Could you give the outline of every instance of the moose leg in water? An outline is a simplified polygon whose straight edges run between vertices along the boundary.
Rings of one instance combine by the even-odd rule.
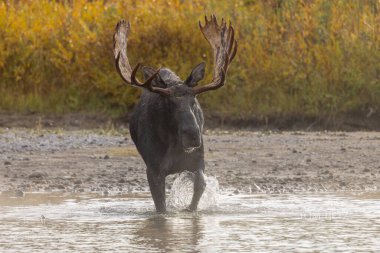
[[[185,80],[180,79],[174,72],[166,68],[156,70],[149,67],[143,68],[145,82],[141,82],[136,78],[136,74],[140,67],[139,63],[132,69],[129,63],[127,52],[127,46],[130,24],[122,20],[117,25],[114,37],[114,53],[116,68],[123,81],[135,87],[139,87],[144,89],[139,101],[136,105],[130,119],[130,134],[147,167],[147,176],[152,196],[157,212],[166,212],[165,195],[165,176],[172,174],[179,173],[185,170],[195,173],[194,188],[194,193],[189,209],[195,211],[206,186],[204,175],[204,149],[202,136],[204,119],[202,110],[197,99],[198,94],[217,89],[224,85],[228,68],[237,53],[237,43],[234,37],[234,28],[223,20],[219,25],[216,18],[213,14],[210,19],[205,16],[205,24],[199,23],[200,30],[212,48],[214,57],[213,76],[211,83],[196,87],[205,76],[205,63],[199,63]]]
[[[165,185],[165,176],[161,175],[157,175],[154,170],[148,168],[147,171],[147,177],[151,193],[157,212],[162,213],[166,212],[166,206]]]
[[[203,166],[195,173],[194,184],[194,191],[191,203],[188,209],[191,211],[192,211],[196,210],[200,199],[206,187],[206,183],[204,173],[204,163],[203,161]]]

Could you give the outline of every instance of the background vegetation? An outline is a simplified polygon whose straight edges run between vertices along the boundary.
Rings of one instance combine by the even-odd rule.
[[[119,115],[130,110],[138,97],[140,90],[124,86],[115,69],[112,52],[112,37],[115,25],[121,18],[129,19],[132,24],[129,47],[129,54],[133,65],[139,61],[155,67],[166,66],[178,73],[180,77],[186,78],[193,66],[202,61],[206,61],[208,65],[207,83],[211,78],[212,54],[211,50],[199,31],[197,23],[206,14],[216,13],[218,17],[231,18],[237,32],[239,51],[229,71],[227,85],[218,91],[206,93],[199,97],[206,111],[222,118],[265,119],[275,117],[296,118],[334,119],[342,115],[359,112],[378,111],[380,107],[380,0],[231,0],[227,1],[183,0],[151,1],[139,0],[117,1],[110,0],[42,1],[8,1],[0,2],[0,112],[44,112],[63,113],[80,111],[106,113],[112,115]]]

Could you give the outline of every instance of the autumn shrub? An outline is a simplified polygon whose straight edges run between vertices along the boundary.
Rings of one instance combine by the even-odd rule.
[[[58,1],[14,1],[8,0],[0,3],[0,110],[14,112],[47,112],[62,113],[75,111],[100,112],[118,115],[131,109],[140,94],[139,90],[125,86],[115,70],[112,49],[112,37],[115,25],[121,18],[129,19],[132,24],[128,51],[132,64],[139,62],[155,67],[166,66],[178,73],[184,79],[198,62],[206,61],[208,72],[205,82],[211,81],[212,57],[211,50],[199,31],[197,23],[206,14],[216,13],[218,17],[230,18],[237,32],[239,51],[229,70],[227,83],[224,88],[199,96],[207,112],[224,117],[242,118],[293,117],[333,118],[346,113],[369,109],[380,110],[380,2],[376,0],[286,0],[243,0],[219,1],[215,0],[131,1],[94,0]]]

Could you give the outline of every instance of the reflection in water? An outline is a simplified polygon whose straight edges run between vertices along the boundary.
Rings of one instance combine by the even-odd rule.
[[[136,236],[134,239],[136,243],[143,248],[147,249],[158,250],[156,251],[162,250],[165,252],[198,252],[197,248],[202,237],[203,231],[203,226],[198,215],[189,214],[187,218],[181,217],[165,217],[165,215],[155,215],[143,221],[140,228],[136,232]]]
[[[221,195],[217,208],[191,213],[174,210],[165,215],[156,215],[149,193],[138,193],[130,195],[111,197],[105,197],[82,195],[27,194],[22,198],[18,198],[0,195],[0,252],[167,252],[290,252],[297,251],[336,252],[380,252],[380,197],[379,193],[367,194],[341,194],[337,195],[325,194],[303,195],[237,195],[231,196]],[[42,215],[46,218],[41,220]]]

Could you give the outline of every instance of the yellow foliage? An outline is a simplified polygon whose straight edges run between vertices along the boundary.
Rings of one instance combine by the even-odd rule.
[[[115,71],[112,52],[112,37],[115,25],[122,18],[129,19],[133,23],[129,43],[129,52],[132,64],[142,61],[145,65],[169,67],[184,79],[198,62],[206,61],[209,67],[206,82],[212,78],[211,68],[212,64],[211,50],[198,29],[197,22],[206,14],[216,13],[218,17],[226,17],[231,19],[236,29],[239,48],[238,54],[229,71],[227,84],[220,90],[208,93],[200,97],[207,111],[227,117],[238,117],[243,118],[277,116],[333,117],[340,114],[370,107],[380,109],[380,2],[376,0],[347,0],[343,1],[315,0],[233,0],[229,1],[203,0],[172,0],[140,1],[92,0],[60,1],[43,0],[39,1],[4,1],[0,3],[0,111],[41,111],[63,112],[83,110],[117,113],[130,109],[138,97],[140,91],[125,86]]]

